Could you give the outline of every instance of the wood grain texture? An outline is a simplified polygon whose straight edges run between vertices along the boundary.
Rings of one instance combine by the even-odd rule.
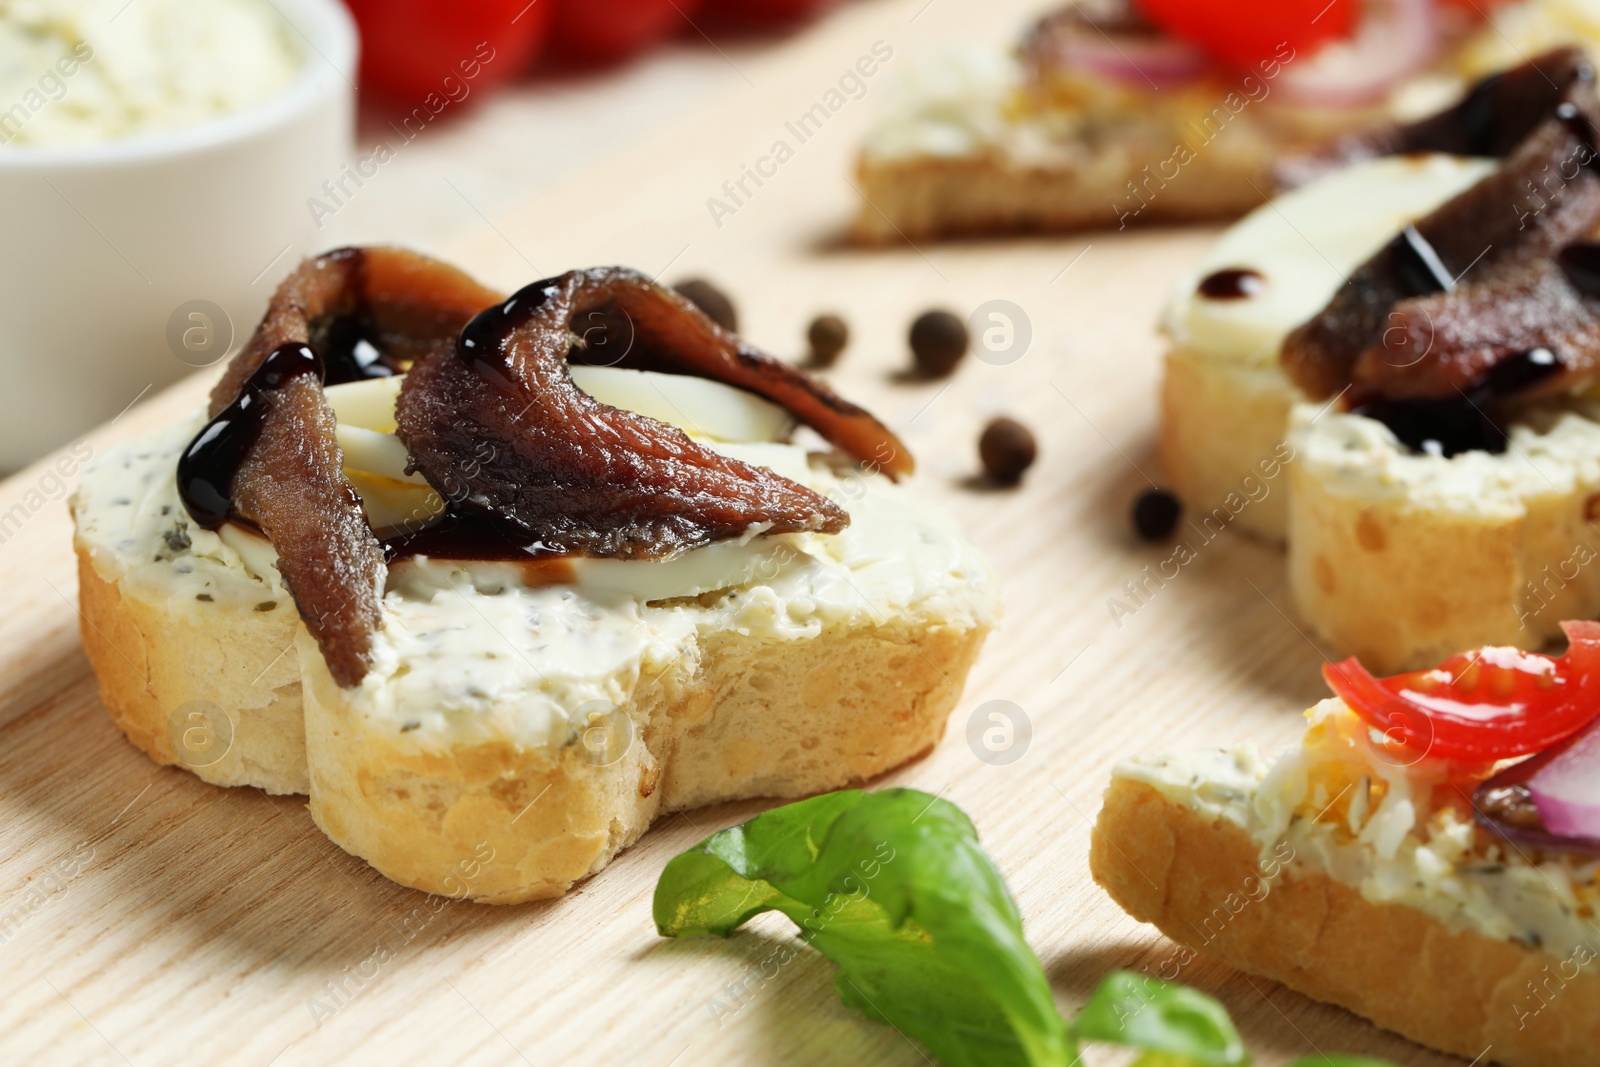
[[[809,317],[833,309],[850,320],[855,338],[833,377],[844,392],[884,416],[920,457],[922,489],[950,507],[1002,573],[1006,612],[936,753],[886,780],[944,795],[970,812],[1014,890],[1064,1011],[1073,1009],[1108,968],[1158,966],[1174,946],[1127,918],[1088,877],[1089,830],[1112,764],[1123,755],[1255,737],[1274,745],[1299,732],[1299,710],[1319,695],[1319,653],[1287,613],[1281,555],[1229,534],[1197,547],[1197,558],[1164,585],[1141,575],[1172,549],[1139,545],[1128,532],[1127,506],[1151,479],[1160,343],[1151,326],[1171,280],[1212,238],[1201,230],[855,252],[840,245],[856,196],[846,179],[852,148],[893,78],[941,40],[1009,36],[1024,0],[874,0],[852,6],[768,54],[739,60],[742,90],[517,210],[489,219],[443,252],[487,281],[509,288],[574,266],[623,262],[674,280],[703,273],[737,296],[749,338],[783,355],[798,355]],[[0,549],[0,931],[0,1061],[89,1064],[533,1064],[922,1065],[925,1055],[894,1031],[839,1007],[825,960],[805,951],[768,979],[760,963],[793,933],[771,917],[727,942],[666,943],[654,936],[648,902],[659,870],[676,851],[761,809],[754,803],[672,815],[599,877],[560,901],[506,909],[438,901],[390,883],[322,838],[299,799],[217,789],[144,759],[106,719],[78,645],[68,519],[45,462],[0,485],[0,515],[18,515]],[[1338,1049],[1426,1067],[1453,1063],[1274,985],[1201,961],[1182,977],[1226,1001],[1262,1065]],[[905,330],[913,314],[933,305],[964,312],[997,297],[1017,303],[1032,323],[1032,346],[1012,363],[970,359],[950,383],[905,382]],[[974,489],[975,438],[986,417],[1003,411],[1036,429],[1043,458],[1019,491]],[[816,103],[880,39],[896,50],[882,71],[803,145],[784,125]],[[1026,752],[1006,766],[983,762],[966,741],[970,724],[982,731],[991,700],[1013,703],[1032,725]],[[96,449],[198,403],[206,383],[196,379],[142,403],[86,442]],[[718,225],[706,201],[784,138],[794,155]],[[1141,602],[1115,619],[1106,602],[1142,580]],[[389,237],[408,240],[403,217]]]

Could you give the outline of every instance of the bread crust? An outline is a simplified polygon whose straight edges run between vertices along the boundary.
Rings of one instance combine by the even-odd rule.
[[[1170,799],[1148,784],[1119,778],[1108,788],[1092,839],[1090,865],[1095,880],[1136,920],[1152,923],[1177,943],[1222,959],[1238,969],[1268,977],[1313,998],[1340,1005],[1416,1042],[1472,1059],[1483,1056],[1511,1067],[1593,1067],[1600,1062],[1600,976],[1584,971],[1569,979],[1558,957],[1469,930],[1453,931],[1421,910],[1366,900],[1359,890],[1301,862],[1288,862],[1276,877],[1264,877],[1257,846],[1242,828],[1220,817],[1214,821]],[[1248,887],[1268,885],[1264,895]]]
[[[1283,543],[1287,530],[1289,479],[1276,462],[1284,460],[1290,409],[1301,397],[1275,365],[1265,368],[1242,366],[1175,348],[1166,355],[1161,393],[1160,457],[1167,479],[1198,522],[1233,494],[1246,495],[1245,479],[1252,477],[1267,487],[1266,495],[1252,501],[1232,518],[1231,527],[1274,544]],[[1262,464],[1272,463],[1273,477],[1267,478]]]
[[[811,638],[758,640],[734,634],[714,635],[662,672],[641,678],[620,713],[627,716],[626,747],[611,763],[595,759],[575,744],[558,751],[523,748],[507,741],[423,754],[395,743],[395,736],[361,717],[301,636],[306,672],[306,718],[313,818],[332,840],[398,882],[432,893],[493,903],[513,903],[559,896],[639,838],[662,808],[675,811],[731,799],[799,796],[856,784],[914,758],[935,746],[988,630],[909,620],[890,627],[836,625]]]
[[[146,596],[116,572],[117,561],[76,540],[79,583],[80,633],[106,708],[127,739],[160,764],[181,766],[208,782],[223,786],[255,786],[273,794],[305,793],[308,788],[299,661],[292,641],[300,625],[291,603],[280,603],[271,612],[218,609],[199,614],[184,614]],[[175,749],[173,740],[198,727],[204,747]],[[224,738],[218,715],[227,715],[227,734]]]
[[[1210,161],[1198,157],[1179,180],[1137,196],[1130,187],[1146,165],[1154,167],[1168,160],[1174,146],[1163,143],[1159,152],[1129,148],[1084,154],[1077,162],[1049,166],[1021,163],[998,151],[959,157],[919,156],[901,159],[877,159],[865,154],[857,163],[857,178],[863,201],[851,232],[859,244],[1025,233],[1060,233],[1143,225],[1210,221],[1235,218],[1262,202],[1258,190],[1272,187],[1266,160]]]
[[[1381,674],[1428,667],[1464,649],[1495,643],[1535,648],[1560,636],[1559,620],[1600,615],[1600,569],[1584,565],[1593,556],[1594,530],[1586,516],[1589,499],[1600,487],[1577,477],[1569,490],[1549,490],[1527,500],[1517,513],[1474,509],[1469,499],[1450,509],[1424,505],[1404,496],[1368,497],[1345,492],[1304,462],[1292,465],[1289,517],[1289,583],[1296,607],[1322,637]]]
[[[1176,349],[1166,355],[1159,448],[1165,473],[1196,524],[1228,525],[1215,509],[1231,493],[1244,500],[1243,480],[1251,475],[1268,490],[1233,514],[1232,527],[1273,543],[1287,543],[1288,582],[1298,613],[1342,655],[1358,655],[1368,667],[1382,674],[1426,668],[1461,650],[1490,643],[1534,647],[1560,638],[1559,620],[1600,615],[1600,569],[1589,565],[1599,552],[1591,517],[1600,493],[1592,462],[1575,463],[1563,476],[1541,480],[1512,507],[1483,505],[1464,489],[1444,504],[1390,484],[1357,493],[1315,459],[1320,425],[1298,393],[1278,369],[1239,366]],[[1288,472],[1269,480],[1259,464],[1268,456],[1281,459]],[[1528,463],[1527,458],[1507,454],[1506,464]]]

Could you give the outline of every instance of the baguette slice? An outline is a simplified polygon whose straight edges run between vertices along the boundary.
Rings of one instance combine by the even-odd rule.
[[[1299,831],[1263,825],[1264,797],[1294,781],[1336,783],[1338,759],[1306,759],[1303,750],[1253,774],[1202,771],[1182,786],[1161,771],[1162,761],[1134,761],[1119,767],[1102,805],[1091,846],[1090,865],[1095,880],[1136,920],[1150,923],[1188,949],[1220,958],[1238,969],[1275,980],[1315,999],[1340,1005],[1414,1041],[1479,1062],[1497,1062],[1513,1067],[1592,1067],[1600,1062],[1600,984],[1592,923],[1567,923],[1577,943],[1553,937],[1543,942],[1506,920],[1474,882],[1473,866],[1506,868],[1505,886],[1520,886],[1530,915],[1542,904],[1568,902],[1555,883],[1571,877],[1582,900],[1593,894],[1577,864],[1559,859],[1543,868],[1489,844],[1455,857],[1433,837],[1428,851],[1418,850],[1417,829],[1400,840],[1399,857],[1422,856],[1424,870],[1437,871],[1433,848],[1447,856],[1439,889],[1422,890],[1383,866],[1383,834],[1364,839],[1328,823],[1349,821],[1348,794],[1304,798],[1334,811],[1293,821]],[[1353,718],[1339,701],[1327,701],[1312,714],[1326,726],[1332,717]],[[1368,766],[1369,782],[1402,775],[1403,769]],[[1241,753],[1236,765],[1246,768],[1253,757]]]
[[[218,786],[253,785],[275,795],[308,791],[299,660],[293,642],[301,626],[291,597],[270,562],[250,561],[238,551],[259,538],[224,538],[190,524],[176,497],[174,473],[177,457],[200,423],[188,420],[115,448],[89,462],[72,504],[79,578],[80,632],[106,708],[129,740],[159,763],[179,766]]]
[[[1208,819],[1142,783],[1119,779],[1109,788],[1097,824],[1090,860],[1095,880],[1135,919],[1153,924],[1174,941],[1247,972],[1275,980],[1313,999],[1340,1005],[1416,1042],[1479,1062],[1497,1062],[1512,1067],[1591,1067],[1600,1062],[1600,976],[1587,971],[1565,978],[1558,957],[1471,931],[1453,932],[1438,920],[1406,906],[1368,902],[1356,889],[1315,870],[1290,870],[1261,902],[1238,903],[1264,877],[1256,847],[1247,833],[1227,820]]]
[[[460,898],[507,903],[559,895],[637,839],[657,813],[756,796],[793,797],[859,783],[921,755],[935,745],[998,610],[994,578],[982,556],[912,494],[878,474],[806,460],[803,452],[774,444],[741,446],[846,503],[853,523],[839,536],[791,535],[694,553],[664,564],[587,561],[577,584],[540,585],[540,575],[516,564],[403,563],[391,569],[377,665],[358,688],[337,687],[297,616],[265,541],[225,526],[220,536],[189,523],[176,494],[173,465],[199,423],[191,420],[115,449],[92,462],[74,501],[84,641],[112,719],[141,750],[214,783],[309,794],[313,816],[334,841],[404,884]],[[745,579],[722,585],[733,552]],[[697,580],[705,593],[670,595]]]
[[[1303,405],[1296,408],[1289,440],[1297,456],[1290,473],[1288,569],[1291,592],[1299,613],[1342,654],[1355,654],[1381,674],[1428,667],[1460,649],[1500,643],[1534,648],[1560,636],[1559,620],[1600,615],[1600,535],[1600,412],[1582,403],[1530,409],[1511,427],[1504,453],[1467,452],[1450,458],[1409,452],[1380,422]]]
[[[778,538],[758,580],[693,596],[646,600],[624,589],[502,584],[491,567],[416,562],[392,575],[373,670],[358,688],[340,689],[302,637],[311,814],[332,840],[397,881],[431,892],[504,904],[559,895],[636,840],[658,814],[749,797],[794,797],[860,783],[927,752],[938,740],[996,613],[994,580],[980,554],[952,534],[942,518],[885,478],[814,465],[800,477],[848,503],[852,522],[840,535]]]
[[[807,640],[763,639],[704,630],[689,653],[644,671],[625,698],[606,704],[569,745],[531,748],[503,735],[435,750],[410,744],[362,693],[354,696],[336,687],[306,637],[300,642],[307,670],[306,713],[313,817],[331,839],[396,881],[435,894],[506,904],[561,895],[638,839],[656,817],[722,801],[758,797],[790,798],[855,785],[925,753],[937,744],[987,629],[906,618],[881,626],[863,622],[830,626]]]
[[[1161,396],[1161,423],[1158,445],[1163,472],[1191,514],[1191,521],[1211,536],[1229,526],[1272,544],[1282,544],[1287,528],[1289,481],[1282,468],[1295,458],[1285,434],[1290,410],[1302,398],[1276,366],[1254,367],[1218,361],[1203,354],[1173,348],[1165,357]]]

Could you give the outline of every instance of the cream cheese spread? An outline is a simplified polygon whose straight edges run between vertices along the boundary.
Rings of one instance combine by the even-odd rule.
[[[1119,763],[1114,775],[1150,785],[1172,801],[1209,818],[1227,820],[1249,833],[1266,857],[1286,843],[1294,849],[1295,861],[1359,889],[1366,900],[1414,907],[1454,929],[1470,929],[1492,938],[1519,941],[1591,970],[1600,970],[1600,925],[1594,909],[1600,901],[1600,861],[1578,856],[1550,856],[1533,863],[1516,849],[1479,841],[1471,816],[1452,803],[1430,760],[1405,768],[1377,754],[1364,726],[1341,700],[1330,697],[1309,710],[1305,741],[1267,760],[1251,745]]]
[[[267,0],[13,0],[0,0],[0,144],[58,144],[96,142],[193,125],[256,105],[284,91],[302,65],[301,49],[292,31]]]
[[[709,446],[774,469],[832,497],[850,512],[851,522],[840,534],[751,535],[693,550],[668,561],[574,560],[570,581],[547,585],[522,565],[418,558],[390,567],[372,670],[350,698],[363,715],[392,726],[402,745],[424,751],[497,736],[532,746],[568,745],[589,714],[624,702],[641,678],[698,655],[700,638],[724,631],[771,642],[814,638],[828,625],[872,626],[929,619],[953,628],[989,627],[997,611],[995,580],[982,554],[953,532],[948,520],[899,485],[851,464],[775,441],[714,441]],[[178,499],[174,474],[178,456],[203,423],[196,417],[111,450],[87,464],[74,506],[81,540],[108,581],[120,574],[123,588],[201,622],[214,610],[249,611],[262,602],[287,599],[270,543],[229,524],[214,534],[192,524]],[[786,432],[788,418],[773,419],[764,402],[716,383],[698,382],[714,389],[679,391],[671,401],[676,421],[748,436]],[[329,388],[343,439],[352,428],[392,439],[394,382]],[[652,383],[615,369],[608,375],[583,375],[585,388],[603,399],[639,397]],[[394,508],[432,489],[381,475]],[[369,452],[345,458],[372,467],[394,458],[393,449],[368,441]]]
[[[1546,498],[1564,501],[1600,483],[1600,411],[1591,403],[1574,399],[1564,404],[1555,401],[1518,412],[1517,419],[1506,427],[1507,449],[1498,455],[1476,449],[1451,456],[1409,450],[1382,422],[1356,415],[1327,412],[1324,405],[1299,404],[1292,410],[1289,440],[1304,471],[1323,488],[1372,504],[1395,501],[1411,508],[1457,514],[1483,520],[1525,516],[1534,501]]]
[[[1022,127],[1013,117],[1013,104],[1024,83],[1020,64],[1011,56],[990,50],[967,49],[913,67],[903,79],[891,83],[890,96],[883,118],[866,139],[864,151],[871,159],[892,160],[928,156],[954,158],[971,156],[1020,136]]]

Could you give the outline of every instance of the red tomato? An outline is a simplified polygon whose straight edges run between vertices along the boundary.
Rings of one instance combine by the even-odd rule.
[[[362,52],[360,73],[363,85],[406,105],[420,104],[431,92],[459,103],[471,94],[513,78],[524,72],[546,37],[555,0],[459,0],[346,0],[360,30]]]
[[[707,0],[705,7],[707,17],[719,23],[753,26],[785,25],[810,18],[835,5],[839,0]]]
[[[1249,67],[1274,56],[1284,62],[1287,55],[1305,56],[1324,43],[1351,35],[1358,19],[1360,0],[1136,0],[1136,5],[1149,21],[1172,35],[1195,43],[1220,62],[1237,67]]]
[[[1570,642],[1568,653],[1558,659],[1505,647],[1489,647],[1451,657],[1437,668],[1377,680],[1354,658],[1324,665],[1323,674],[1331,688],[1391,745],[1415,755],[1469,762],[1489,762],[1542,751],[1578,732],[1600,716],[1600,622],[1563,622]]]
[[[557,6],[547,53],[554,59],[581,64],[613,63],[639,54],[649,47],[690,27],[688,20],[699,9],[701,0],[540,0]]]

